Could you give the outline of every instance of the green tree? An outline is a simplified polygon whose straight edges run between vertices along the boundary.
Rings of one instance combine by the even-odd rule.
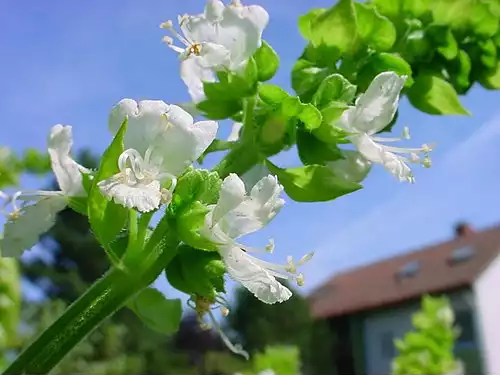
[[[393,375],[400,375],[417,374],[434,375],[454,374],[461,372],[461,364],[455,357],[453,352],[455,340],[458,335],[457,331],[454,327],[454,313],[447,298],[424,296],[421,310],[413,315],[412,319],[414,330],[406,334],[404,338],[395,340],[395,345],[400,354],[393,360]]]

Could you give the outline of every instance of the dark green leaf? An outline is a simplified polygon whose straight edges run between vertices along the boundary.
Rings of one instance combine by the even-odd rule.
[[[312,165],[301,167],[283,169],[266,160],[266,165],[273,174],[277,175],[287,194],[290,198],[298,202],[316,202],[332,200],[360,189],[362,186],[356,183],[347,181],[334,175],[331,169],[325,166],[319,165]]]
[[[305,165],[310,165],[314,164],[323,165],[327,162],[336,160],[341,158],[341,151],[335,144],[327,144],[321,141],[312,134],[308,132],[299,130],[297,133],[297,143],[298,153],[301,160]]]
[[[440,78],[433,75],[425,74],[417,77],[414,84],[407,92],[408,97],[412,105],[416,108],[426,113],[438,115],[468,115],[470,114],[461,104],[457,94],[451,84]]]
[[[341,118],[343,113],[348,106],[344,103],[338,102],[332,102],[329,106],[325,108],[321,111],[323,120],[321,126],[313,131],[314,135],[319,139],[328,144],[342,143],[342,141],[345,137],[346,133],[339,128],[333,125]]]
[[[148,327],[157,332],[169,335],[173,334],[178,330],[182,315],[182,305],[180,299],[174,299],[170,300],[165,298],[161,292],[153,288],[146,288],[137,295],[128,305],[136,314]]]
[[[413,83],[412,72],[411,66],[401,57],[395,54],[385,53],[380,53],[378,54],[374,54],[360,71],[358,75],[358,83],[360,91],[366,91],[366,90],[374,78],[380,73],[388,71],[393,71],[402,76],[408,76],[407,80],[405,84],[406,87],[410,87]]]
[[[481,37],[488,38],[492,37],[498,32],[499,28],[499,16],[494,14],[491,9],[486,2],[475,1],[472,7],[472,12],[467,16],[470,17],[471,28],[475,34]],[[491,3],[495,3],[492,0]]]
[[[215,120],[220,120],[229,118],[239,112],[242,108],[242,104],[241,100],[219,100],[207,99],[197,104],[197,108],[204,113],[207,118]]]
[[[369,46],[379,51],[389,50],[393,45],[396,40],[396,29],[390,20],[378,13],[374,7],[357,2],[355,4],[357,18],[358,32],[364,42]]]
[[[280,60],[278,55],[270,45],[267,42],[263,41],[261,47],[255,52],[254,57],[257,66],[258,74],[258,80],[262,82],[266,81],[270,79],[274,76],[278,69],[280,64]]]
[[[423,16],[426,12],[430,11],[430,2],[433,0],[411,0],[409,1],[402,1],[401,3],[402,11],[405,13],[418,18]]]
[[[497,90],[500,89],[500,62],[497,62],[497,65],[495,69],[487,71],[484,72],[480,80],[481,85],[487,89],[493,90]]]
[[[471,71],[472,64],[469,55],[463,50],[459,50],[457,57],[450,65],[448,70],[450,74],[450,80],[460,94],[465,92],[471,85],[470,79],[469,78]]]
[[[448,60],[452,60],[457,56],[458,52],[458,44],[450,28],[445,26],[430,26],[425,32],[430,36],[437,46],[437,51],[444,57]]]
[[[298,116],[302,109],[302,105],[299,98],[294,96],[289,96],[282,101],[281,106],[281,111],[285,116],[289,117],[293,117]]]
[[[330,74],[331,70],[327,68],[320,68],[310,61],[304,60],[298,60],[292,70],[292,86],[295,91],[302,101],[306,102],[310,101],[312,97],[323,80]]]

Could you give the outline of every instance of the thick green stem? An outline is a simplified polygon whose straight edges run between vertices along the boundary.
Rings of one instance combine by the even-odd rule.
[[[256,97],[250,97],[245,99],[243,119],[243,128],[240,143],[231,150],[219,163],[214,169],[222,179],[231,173],[235,173],[241,175],[250,169],[259,162],[259,155],[256,143],[255,134],[254,113],[256,102]]]
[[[146,245],[146,251],[150,250],[143,262],[137,262],[135,268],[129,271],[112,267],[105,276],[92,285],[85,293],[66,310],[64,314],[45,331],[5,370],[4,374],[46,374],[60,362],[64,356],[101,323],[119,309],[132,297],[155,280],[175,255],[178,241],[174,230],[168,230],[167,225],[160,228],[160,224],[152,235],[162,239],[149,249]]]

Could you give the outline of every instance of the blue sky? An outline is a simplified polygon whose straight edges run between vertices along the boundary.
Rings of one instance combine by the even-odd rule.
[[[187,92],[179,76],[177,55],[160,42],[164,32],[157,25],[168,19],[176,19],[177,14],[202,12],[204,4],[203,0],[119,0],[75,2],[56,0],[45,2],[19,0],[0,4],[0,51],[0,81],[2,85],[0,143],[19,151],[27,147],[45,148],[48,131],[52,125],[59,123],[73,126],[76,149],[89,147],[96,152],[102,152],[110,140],[106,125],[110,108],[122,98],[145,99],[160,99],[172,104],[188,100]],[[304,269],[307,281],[305,292],[331,276],[334,272],[446,239],[452,234],[452,225],[458,220],[466,220],[479,229],[500,222],[500,176],[498,172],[500,141],[500,94],[475,87],[462,101],[473,117],[443,117],[426,115],[415,110],[404,99],[401,106],[397,132],[406,124],[410,127],[415,145],[436,142],[437,148],[433,155],[433,166],[430,170],[416,169],[417,184],[413,185],[400,183],[376,165],[361,191],[328,203],[300,204],[289,200],[282,211],[268,227],[247,239],[250,245],[264,245],[271,236],[276,241],[275,261],[284,261],[288,253],[298,257],[312,250],[316,251],[315,257]],[[263,36],[281,55],[281,68],[273,81],[289,89],[289,71],[305,45],[296,27],[297,18],[310,8],[331,6],[330,1],[318,0],[303,1],[264,0],[257,2],[268,10],[271,20]],[[299,161],[294,151],[279,156],[276,160],[281,166],[297,166]],[[34,188],[44,182],[26,178],[24,187]],[[219,138],[228,136],[230,124],[222,123]]]

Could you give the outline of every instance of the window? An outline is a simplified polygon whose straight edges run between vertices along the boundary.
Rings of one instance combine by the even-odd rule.
[[[466,261],[473,257],[474,253],[474,248],[470,246],[465,246],[467,247],[462,247],[457,249],[453,249],[450,259],[451,264],[464,262]]]
[[[381,354],[382,358],[389,359],[390,359],[394,358],[395,354],[394,337],[392,332],[384,332],[381,336],[380,342]]]
[[[420,268],[420,261],[414,260],[416,261],[411,261],[407,263],[397,272],[397,276],[400,278],[411,277],[415,276],[418,272]]]

